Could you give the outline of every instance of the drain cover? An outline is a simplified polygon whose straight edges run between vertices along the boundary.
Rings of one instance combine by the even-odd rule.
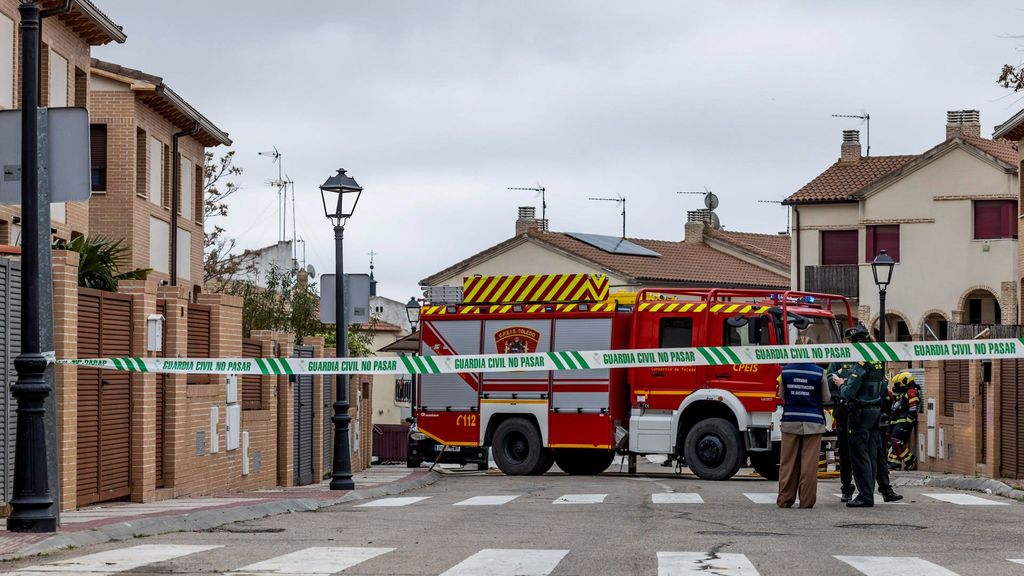
[[[927,527],[917,525],[901,524],[866,523],[855,523],[853,524],[845,524],[836,526],[839,528],[860,529],[865,530],[888,531],[923,530]]]
[[[275,533],[280,533],[286,530],[283,528],[263,527],[247,526],[239,526],[227,525],[215,529],[212,531],[248,534]]]
[[[697,533],[702,535],[723,536],[748,537],[777,536],[789,536],[792,534],[769,532],[750,531],[730,530],[714,530],[710,531],[698,531]]]

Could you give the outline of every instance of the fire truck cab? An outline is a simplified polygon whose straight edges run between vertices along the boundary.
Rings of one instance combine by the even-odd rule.
[[[668,454],[678,456],[699,478],[720,480],[730,478],[748,460],[764,477],[777,477],[779,431],[776,395],[780,366],[734,364],[704,366],[439,374],[421,374],[414,403],[417,430],[446,446],[490,447],[497,466],[507,474],[543,474],[555,463],[568,474],[595,474],[607,469],[616,454]],[[731,353],[726,347],[797,343],[831,343],[841,341],[841,330],[832,311],[837,304],[851,318],[849,305],[843,297],[790,291],[777,293],[762,290],[665,288],[609,297],[605,276],[571,274],[466,278],[461,303],[426,305],[421,310],[420,352],[424,355],[501,354],[552,352],[570,369],[584,364],[575,352],[601,350],[628,352],[635,349],[713,347],[709,361],[729,362]]]

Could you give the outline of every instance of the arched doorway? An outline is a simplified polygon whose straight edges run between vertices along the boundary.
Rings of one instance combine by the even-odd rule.
[[[886,313],[886,341],[912,341],[913,337],[909,329],[909,325],[903,316],[895,313]],[[877,317],[872,325],[872,334],[876,341],[881,339],[879,320]]]
[[[962,305],[961,312],[962,322],[966,324],[1001,324],[1001,308],[998,300],[994,293],[987,289],[977,288],[968,293],[961,299]]]
[[[942,313],[937,311],[933,311],[926,314],[921,324],[921,338],[924,340],[946,340],[950,338],[949,323],[947,317]]]

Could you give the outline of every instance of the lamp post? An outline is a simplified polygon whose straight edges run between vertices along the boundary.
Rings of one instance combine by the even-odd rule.
[[[344,299],[343,246],[344,226],[352,215],[358,202],[362,189],[352,177],[347,175],[344,169],[338,169],[337,174],[328,178],[320,188],[325,214],[334,227],[335,239],[336,271],[335,293],[336,305],[335,334],[336,338],[336,357],[341,358],[347,357],[347,341],[348,333]],[[337,374],[335,380],[335,399],[333,406],[334,437],[332,474],[330,490],[350,490],[354,488],[352,478],[349,436],[349,425],[351,421],[347,374]]]
[[[420,304],[415,297],[411,297],[409,302],[406,305],[406,314],[411,327],[411,333],[416,333],[420,316],[421,308]],[[410,391],[409,395],[410,403],[410,417],[406,420],[411,423],[414,417],[413,416],[416,404],[416,375],[410,374],[409,378],[410,382]]]
[[[51,390],[45,374],[49,363],[40,346],[44,327],[41,321],[51,303],[45,301],[46,287],[51,281],[49,270],[49,196],[40,186],[38,165],[39,137],[38,133],[40,36],[42,18],[49,14],[40,10],[39,1],[23,0],[19,8],[21,20],[22,56],[21,186],[23,233],[23,266],[21,354],[14,361],[18,379],[11,390],[17,400],[17,421],[13,494],[9,503],[12,510],[7,520],[7,530],[13,532],[56,532],[56,523],[47,460],[46,402]]]
[[[887,287],[890,283],[895,263],[891,256],[883,249],[878,254],[872,262],[871,266],[874,280],[879,292],[880,322],[880,342],[886,342],[886,317],[885,300]]]

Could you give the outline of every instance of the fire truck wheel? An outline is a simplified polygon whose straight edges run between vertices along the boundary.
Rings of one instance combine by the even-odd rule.
[[[500,423],[494,433],[492,445],[493,458],[499,469],[507,475],[529,475],[542,463],[544,456],[544,449],[539,432],[532,423],[522,418],[511,418]]]
[[[555,454],[555,461],[561,470],[571,475],[595,475],[601,473],[609,467],[614,459],[614,452],[605,450],[591,449],[558,449]]]
[[[694,474],[705,480],[723,480],[731,478],[738,470],[744,461],[744,456],[742,444],[738,429],[732,423],[720,418],[707,418],[696,423],[690,430],[685,440],[684,453],[686,463]]]
[[[538,463],[538,467],[531,471],[529,475],[542,475],[551,469],[555,462],[555,457],[554,450],[550,449],[544,449],[542,457]]]

